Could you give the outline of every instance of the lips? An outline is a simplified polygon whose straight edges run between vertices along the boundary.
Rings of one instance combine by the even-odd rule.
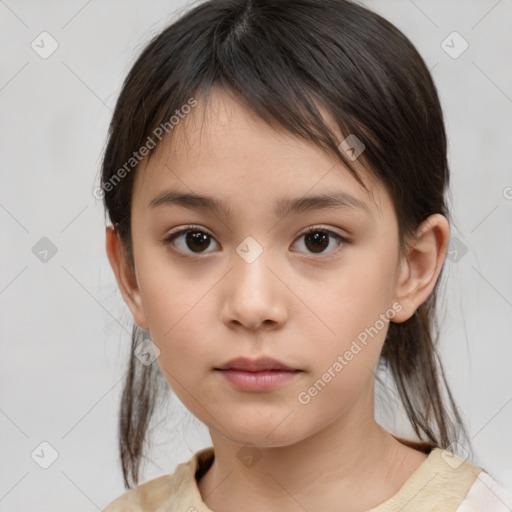
[[[266,357],[259,358],[254,360],[247,358],[240,357],[231,360],[219,367],[215,368],[217,370],[237,370],[249,372],[279,371],[287,371],[291,372],[300,371],[300,370],[292,368],[285,364],[275,359]]]
[[[221,366],[214,369],[239,391],[255,393],[270,392],[293,381],[299,377],[301,370],[292,368],[278,360],[266,357],[259,358],[255,360],[241,357],[233,359]]]

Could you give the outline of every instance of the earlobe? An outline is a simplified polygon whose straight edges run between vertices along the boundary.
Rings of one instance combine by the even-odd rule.
[[[115,229],[111,226],[106,226],[106,252],[120,291],[125,302],[129,308],[137,325],[143,329],[148,329],[148,324],[146,320],[139,289],[137,281],[131,269],[122,249],[121,241]]]
[[[406,255],[401,258],[395,290],[395,300],[402,305],[402,310],[394,316],[393,321],[397,323],[403,322],[410,318],[421,305],[427,300],[434,288],[442,268],[448,248],[450,229],[449,223],[445,216],[438,214],[433,214],[422,222],[418,228],[414,240],[409,244]]]

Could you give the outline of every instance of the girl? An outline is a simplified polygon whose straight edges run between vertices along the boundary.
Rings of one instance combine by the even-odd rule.
[[[136,486],[112,502],[105,512],[152,510],[218,512],[275,510],[374,511],[504,511],[503,490],[487,472],[471,463],[467,433],[446,382],[435,348],[435,297],[448,247],[450,230],[445,195],[449,180],[443,117],[434,83],[420,55],[406,37],[382,17],[348,0],[209,0],[196,6],[152,40],[126,77],[113,117],[103,161],[101,185],[111,226],[107,226],[107,254],[123,296],[134,318],[132,350],[120,411],[120,451],[126,489]],[[139,485],[138,475],[146,431],[161,384],[168,385],[191,412],[208,427],[213,446],[199,451],[172,473]],[[376,371],[388,369],[418,440],[398,438],[377,423],[374,416]]]

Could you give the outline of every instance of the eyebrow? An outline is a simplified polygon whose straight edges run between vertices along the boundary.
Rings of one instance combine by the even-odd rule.
[[[277,200],[274,215],[277,217],[283,217],[291,213],[300,213],[330,208],[346,208],[370,214],[370,210],[367,204],[363,201],[345,192],[337,191],[319,195],[296,198],[282,198]],[[207,212],[213,212],[228,217],[230,214],[230,209],[228,205],[222,201],[214,197],[173,190],[165,190],[152,199],[149,204],[149,208],[151,209],[164,205],[176,205],[191,209]]]

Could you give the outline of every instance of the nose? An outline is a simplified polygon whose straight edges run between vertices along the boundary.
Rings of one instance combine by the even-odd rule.
[[[277,272],[273,267],[272,263],[267,256],[271,251],[264,250],[258,258],[250,263],[246,261],[235,252],[233,256],[233,267],[226,277],[223,292],[224,300],[222,312],[222,321],[231,328],[242,326],[251,330],[257,330],[266,326],[272,329],[276,329],[282,326],[287,319],[286,296],[289,291],[280,279],[276,276]]]

